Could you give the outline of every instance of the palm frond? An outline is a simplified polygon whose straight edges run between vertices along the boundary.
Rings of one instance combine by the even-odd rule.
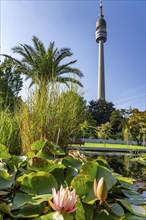
[[[82,83],[79,81],[73,78],[67,77],[59,77],[55,80],[58,82],[63,83],[67,85],[68,85],[68,82],[74,83],[82,87],[83,87]]]
[[[33,36],[33,39],[32,40],[34,44],[34,46],[37,52],[41,54],[42,55],[46,54],[46,51],[44,45],[38,38],[39,37]]]
[[[63,74],[72,73],[81,78],[82,76],[83,78],[83,73],[77,68],[66,67],[64,68],[60,68],[60,70],[58,74],[59,76]]]
[[[12,63],[13,63],[14,68],[19,69],[19,73],[20,72],[26,75],[26,79],[31,79],[31,86],[33,83],[42,85],[42,84],[38,82],[46,81],[45,85],[46,85],[51,82],[53,83],[57,83],[58,82],[67,84],[67,80],[69,83],[71,82],[75,83],[81,86],[83,86],[80,82],[72,77],[64,77],[68,74],[73,74],[79,77],[83,77],[83,73],[77,68],[75,68],[71,65],[74,65],[77,61],[78,60],[73,60],[69,62],[65,63],[65,58],[70,58],[73,54],[70,49],[71,48],[63,48],[61,49],[55,48],[55,43],[51,41],[48,48],[46,52],[44,45],[35,35],[32,40],[34,45],[33,47],[29,45],[25,44],[21,44],[18,46],[12,48],[13,52],[18,54],[21,55],[21,60],[18,60],[7,55],[5,55],[5,57],[10,58]],[[62,75],[65,74],[64,76]]]
[[[56,42],[50,42],[48,50],[48,54],[51,54],[49,53],[53,54],[55,43]]]

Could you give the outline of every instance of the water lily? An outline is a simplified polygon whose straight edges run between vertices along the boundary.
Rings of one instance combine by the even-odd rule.
[[[97,183],[96,179],[94,179],[94,193],[96,197],[100,200],[100,204],[106,200],[107,196],[107,190],[105,182],[105,180],[103,177],[101,178],[100,179]]]
[[[53,201],[53,202],[49,200],[49,203],[53,210],[66,213],[70,213],[75,211],[76,210],[75,205],[77,201],[77,196],[75,190],[75,189],[71,191],[70,191],[67,186],[67,188],[63,188],[62,184],[61,187],[59,191],[57,193],[55,188],[52,189]]]

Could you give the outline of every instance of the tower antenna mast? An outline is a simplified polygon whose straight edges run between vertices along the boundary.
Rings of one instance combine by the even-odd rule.
[[[102,0],[100,0],[100,15],[102,15]]]

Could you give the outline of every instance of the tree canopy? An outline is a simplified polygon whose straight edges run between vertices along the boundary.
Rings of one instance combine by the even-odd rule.
[[[60,48],[62,49],[55,48],[55,43],[53,42],[50,43],[48,48],[46,50],[44,44],[35,36],[34,35],[32,39],[33,43],[33,48],[31,45],[25,44],[21,44],[12,48],[13,52],[20,55],[21,56],[21,60],[16,59],[11,57],[7,55],[3,55],[10,58],[13,64],[15,69],[19,70],[21,73],[26,75],[26,79],[31,79],[31,85],[34,84],[45,87],[51,82],[56,82],[63,83],[67,85],[70,82],[74,83],[80,86],[83,86],[80,81],[79,81],[74,77],[76,76],[80,78],[84,76],[83,75],[81,71],[73,66],[77,61],[77,60],[70,61],[65,63],[65,59],[70,58],[73,54],[70,49],[71,48]]]
[[[13,69],[10,63],[10,61],[11,60],[7,59],[0,65],[0,101],[0,107],[2,110],[7,109],[14,111],[14,106],[18,100],[18,95],[22,87],[23,83],[22,79],[20,75],[17,71]]]
[[[91,115],[94,121],[95,120],[97,124],[97,126],[98,126],[107,122],[110,121],[110,117],[113,111],[115,110],[114,105],[112,102],[108,102],[104,100],[101,99],[96,101],[93,100],[89,102],[89,104],[88,108]]]

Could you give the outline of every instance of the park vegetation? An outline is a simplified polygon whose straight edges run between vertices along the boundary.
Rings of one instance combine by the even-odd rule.
[[[73,219],[82,220],[87,219],[95,220],[100,218],[106,220],[118,219],[129,220],[141,220],[145,219],[145,209],[142,195],[137,192],[137,188],[133,184],[136,180],[133,178],[124,177],[114,172],[109,165],[106,160],[97,158],[88,158],[78,152],[68,152],[67,147],[70,142],[74,139],[87,138],[97,138],[113,140],[131,140],[136,141],[138,145],[142,145],[146,126],[146,111],[142,112],[137,109],[121,110],[115,108],[113,103],[102,100],[95,101],[91,100],[88,105],[84,99],[81,88],[84,87],[80,81],[84,74],[79,69],[75,67],[77,60],[73,60],[69,61],[73,54],[69,48],[55,49],[55,43],[51,42],[47,50],[41,41],[35,36],[33,36],[33,46],[26,44],[21,44],[13,48],[13,52],[20,56],[20,60],[8,55],[3,55],[5,58],[0,67],[0,82],[2,86],[0,88],[0,220],[21,219],[34,219],[38,220],[45,219],[65,220]],[[29,95],[25,101],[18,95],[23,85],[23,76],[30,80],[30,86]],[[145,166],[145,156],[136,161],[141,165]]]

